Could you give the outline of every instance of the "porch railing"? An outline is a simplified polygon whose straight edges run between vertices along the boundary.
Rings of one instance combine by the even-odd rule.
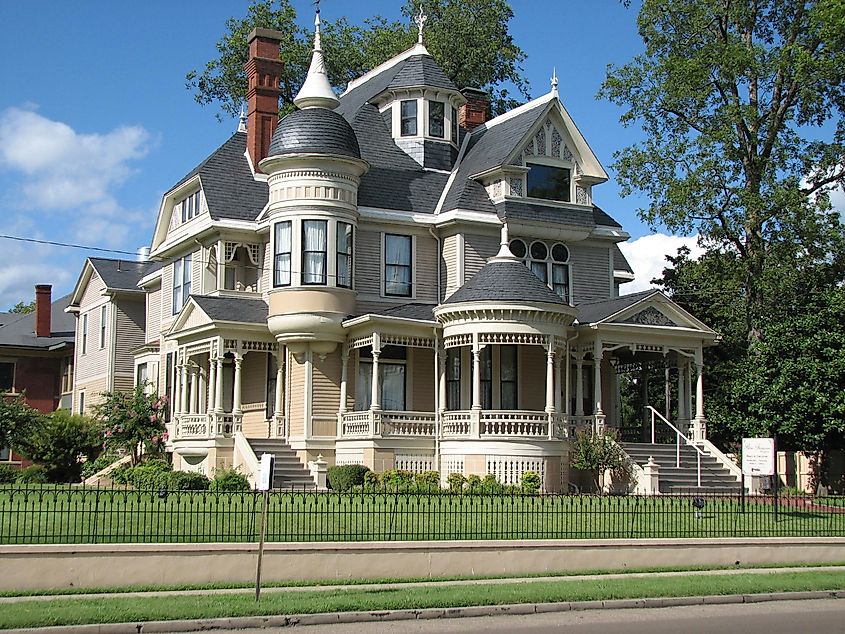
[[[343,437],[370,437],[417,436],[433,437],[435,432],[435,414],[428,412],[400,411],[367,410],[356,412],[345,412],[341,414],[341,433]]]
[[[701,488],[701,458],[705,455],[701,449],[667,419],[657,411],[654,407],[649,405],[647,408],[651,413],[651,443],[655,445],[656,435],[656,420],[658,419],[673,430],[676,434],[675,438],[676,452],[676,468],[680,468],[680,455],[681,439],[685,440],[685,444],[692,447],[696,451],[697,471],[697,486]]]
[[[476,439],[509,438],[561,439],[569,436],[569,426],[565,416],[538,411],[516,410],[464,410],[444,412],[442,418],[442,438],[449,439],[472,438]]]
[[[219,437],[230,437],[236,432],[241,431],[242,415],[230,413],[210,413],[206,414],[176,414],[174,440],[203,439]]]

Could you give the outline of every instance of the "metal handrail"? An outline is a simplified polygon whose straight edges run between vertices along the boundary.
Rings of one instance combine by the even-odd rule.
[[[676,433],[676,468],[680,468],[680,439],[683,438],[688,446],[692,446],[696,450],[697,464],[697,486],[701,488],[701,457],[705,455],[703,451],[699,448],[684,434],[659,412],[652,406],[648,405],[647,409],[651,410],[651,444],[655,444],[655,416],[659,418]]]

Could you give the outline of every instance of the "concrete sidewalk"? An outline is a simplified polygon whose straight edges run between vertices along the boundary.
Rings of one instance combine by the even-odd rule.
[[[504,578],[484,578],[457,580],[351,584],[329,585],[279,586],[263,587],[262,594],[268,594],[286,592],[315,592],[347,590],[382,590],[475,585],[479,584],[496,585],[523,583],[583,581],[602,579],[625,579],[750,574],[770,574],[790,572],[795,573],[821,571],[845,573],[845,565],[839,566],[780,567],[774,568],[741,568],[683,571],[620,573],[577,575],[540,576]],[[182,596],[248,594],[254,592],[254,588],[247,586],[239,588],[213,589],[146,591],[75,594],[51,594],[13,597],[0,597],[0,604],[46,601],[65,599],[148,598]]]

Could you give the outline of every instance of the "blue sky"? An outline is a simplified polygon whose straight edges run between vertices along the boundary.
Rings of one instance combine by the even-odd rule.
[[[161,195],[236,129],[236,120],[217,121],[213,107],[200,107],[185,86],[185,74],[212,58],[227,16],[245,14],[247,1],[202,0],[127,2],[82,0],[75,2],[0,2],[0,86],[0,233],[133,251],[149,242]],[[510,0],[515,14],[510,32],[527,54],[525,73],[535,97],[547,92],[553,65],[560,77],[560,97],[606,168],[614,151],[631,141],[636,133],[619,125],[619,109],[594,99],[609,63],[622,64],[642,49],[635,27],[636,11],[624,8],[617,0]],[[54,283],[55,297],[71,290],[88,251],[22,244],[0,239],[0,310],[32,297],[34,283]],[[373,0],[357,3],[323,0],[323,15],[332,20],[345,13],[353,23],[376,14],[399,20],[402,0]],[[595,190],[596,201],[620,221],[635,238],[649,232],[636,218],[637,199],[621,200],[612,181]],[[294,0],[302,24],[311,22],[314,8],[309,0]]]

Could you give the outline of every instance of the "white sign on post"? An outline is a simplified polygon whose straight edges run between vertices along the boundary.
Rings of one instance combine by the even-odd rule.
[[[258,490],[263,491],[269,491],[272,487],[274,476],[274,468],[275,456],[269,453],[265,453],[261,455],[257,485]]]
[[[743,438],[742,443],[742,470],[745,475],[752,476],[770,476],[774,475],[775,459],[774,442],[774,438]]]

